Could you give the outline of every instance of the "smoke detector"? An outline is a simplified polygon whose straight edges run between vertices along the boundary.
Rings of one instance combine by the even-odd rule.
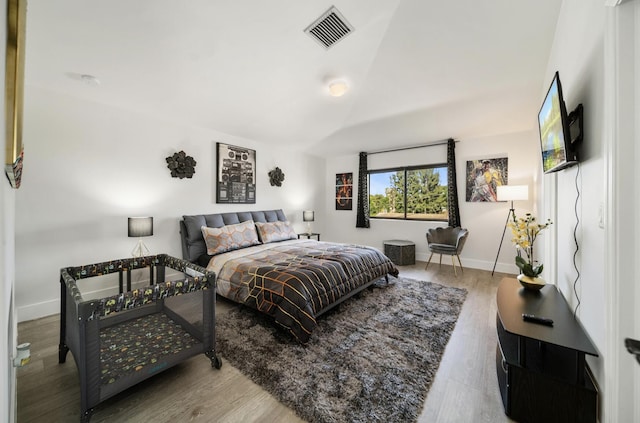
[[[101,84],[99,79],[96,77],[92,75],[87,74],[83,74],[81,75],[80,76],[80,80],[87,85],[92,86],[98,86]]]
[[[78,81],[85,84],[89,86],[96,87],[101,84],[100,80],[95,76],[88,74],[83,74],[70,72],[66,72],[66,76],[73,80]]]

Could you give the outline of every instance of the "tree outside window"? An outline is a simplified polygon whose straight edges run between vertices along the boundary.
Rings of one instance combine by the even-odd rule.
[[[448,221],[447,202],[447,169],[445,164],[431,166],[423,166],[369,171],[369,200],[370,218],[377,218],[415,220],[433,220]]]

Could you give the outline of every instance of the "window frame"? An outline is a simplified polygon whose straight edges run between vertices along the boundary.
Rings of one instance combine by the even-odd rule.
[[[369,208],[369,219],[382,219],[412,221],[414,221],[448,222],[448,217],[440,219],[411,218],[407,218],[407,180],[408,182],[407,172],[422,169],[431,169],[442,168],[447,169],[448,167],[447,163],[433,163],[435,164],[430,164],[406,166],[402,166],[390,168],[367,170],[367,185]],[[387,216],[381,217],[375,216],[371,216],[371,191],[370,174],[381,173],[397,172],[399,171],[404,172],[404,192],[403,199],[404,217],[391,217]],[[447,174],[447,187],[448,189],[449,179]],[[447,195],[447,211],[448,209],[448,202],[449,200]]]

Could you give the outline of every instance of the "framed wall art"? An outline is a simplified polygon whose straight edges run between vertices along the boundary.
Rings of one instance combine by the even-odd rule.
[[[336,203],[336,210],[352,210],[353,200],[353,173],[340,173],[336,175],[336,195],[335,199]]]
[[[22,123],[23,107],[24,75],[25,37],[26,15],[26,0],[8,0],[7,11],[7,29],[5,87],[5,172],[12,187],[16,189],[20,187],[23,167]]]
[[[256,185],[255,181],[256,167],[256,151],[250,149],[231,145],[223,143],[217,143],[216,196],[216,203],[223,203],[254,204],[256,201]]]
[[[501,158],[483,159],[467,161],[466,170],[466,202],[497,202],[497,185],[508,185],[508,157]]]

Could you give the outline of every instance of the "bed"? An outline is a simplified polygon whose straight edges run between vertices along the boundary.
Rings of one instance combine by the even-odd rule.
[[[216,275],[217,294],[237,303],[251,307],[273,318],[275,322],[286,329],[301,343],[307,343],[320,315],[384,277],[398,276],[398,270],[388,257],[375,248],[357,245],[322,242],[307,239],[299,240],[282,210],[269,210],[201,215],[185,215],[180,222],[183,258],[204,267]]]

